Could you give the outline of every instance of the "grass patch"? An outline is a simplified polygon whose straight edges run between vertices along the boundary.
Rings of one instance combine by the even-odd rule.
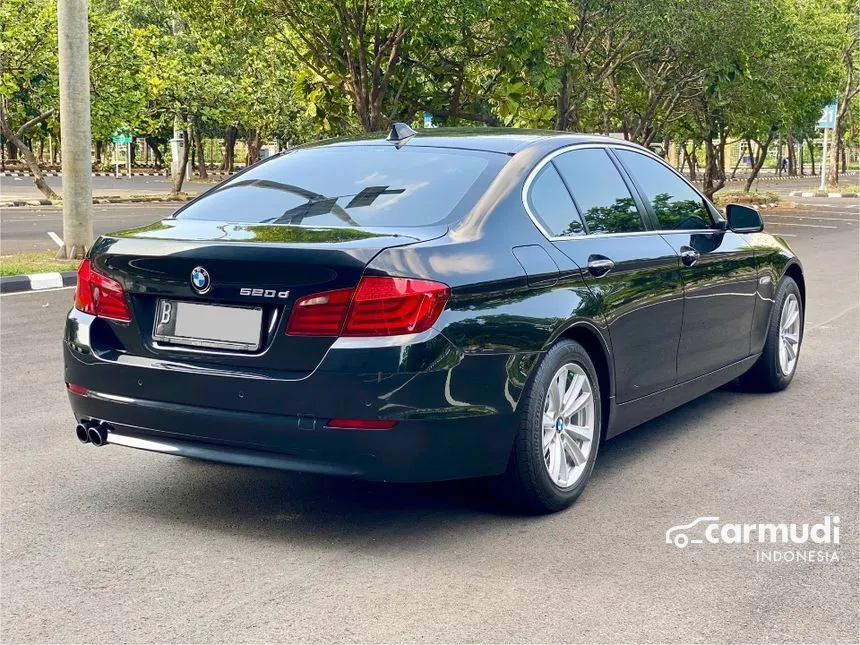
[[[739,191],[722,191],[716,194],[716,205],[721,208],[730,203],[735,203],[757,205],[778,203],[782,200],[778,194],[771,192],[752,192],[748,193]]]
[[[850,185],[839,185],[831,192],[852,193],[860,193],[860,184],[854,184]]]
[[[77,270],[80,260],[55,260],[56,250],[28,252],[10,255],[0,256],[0,276],[7,276],[59,271],[72,271]]]

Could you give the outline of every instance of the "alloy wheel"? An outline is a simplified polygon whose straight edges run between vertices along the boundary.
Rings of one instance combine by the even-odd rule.
[[[797,298],[793,293],[789,293],[783,304],[779,326],[778,360],[780,369],[785,376],[792,375],[796,365],[800,340],[801,318],[799,303]]]
[[[542,446],[544,463],[552,482],[561,488],[569,488],[575,485],[583,475],[595,442],[595,403],[591,381],[585,370],[579,364],[569,363],[561,367],[552,378],[545,400],[542,419]]]

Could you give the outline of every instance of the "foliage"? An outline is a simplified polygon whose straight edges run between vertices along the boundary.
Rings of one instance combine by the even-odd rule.
[[[228,128],[245,138],[251,157],[264,139],[293,144],[315,138],[382,130],[391,119],[420,124],[422,112],[430,112],[438,125],[499,125],[617,133],[644,144],[691,141],[703,149],[705,190],[711,194],[722,185],[726,141],[745,139],[765,150],[775,141],[788,135],[801,142],[816,135],[814,125],[822,106],[836,94],[859,89],[860,73],[848,74],[857,65],[857,0],[708,0],[523,0],[513,3],[500,0],[211,0],[90,0],[90,31],[93,139],[106,142],[114,130],[125,125],[155,145],[192,123],[197,136],[223,137]],[[0,96],[10,131],[49,111],[23,138],[27,143],[58,134],[56,39],[56,8],[54,0],[5,0],[0,6]],[[840,135],[857,144],[860,116],[855,103],[845,111]]]

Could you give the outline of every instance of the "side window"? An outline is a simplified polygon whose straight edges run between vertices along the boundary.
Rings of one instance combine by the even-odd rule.
[[[554,236],[562,236],[573,235],[583,232],[583,227],[569,193],[552,163],[548,163],[541,170],[533,182],[528,195],[529,204],[534,214],[541,219],[548,232]]]
[[[634,178],[645,194],[646,199],[650,202],[658,221],[660,229],[668,230],[706,229],[712,227],[712,219],[700,195],[682,179],[662,164],[639,153],[618,149],[617,154]]]
[[[621,233],[643,231],[644,227],[633,198],[614,164],[604,149],[597,148],[588,148],[561,154],[553,160],[570,190],[583,217],[589,233]]]

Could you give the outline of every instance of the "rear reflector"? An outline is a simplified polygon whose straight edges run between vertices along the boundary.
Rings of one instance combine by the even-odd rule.
[[[88,389],[84,387],[70,383],[67,383],[67,387],[69,391],[75,394],[86,396],[88,393]]]
[[[326,426],[329,428],[352,429],[373,430],[385,430],[393,428],[397,422],[388,420],[349,419],[331,419]]]
[[[444,308],[450,293],[449,286],[436,282],[409,278],[374,276],[367,276],[362,278],[356,290],[346,289],[305,296],[295,303],[287,328],[287,333],[293,335],[374,337],[418,333],[425,331],[436,322]]]
[[[75,297],[75,308],[83,312],[105,318],[123,322],[131,322],[131,314],[124,291],[120,283],[98,273],[93,270],[89,259],[84,259],[78,270]]]

